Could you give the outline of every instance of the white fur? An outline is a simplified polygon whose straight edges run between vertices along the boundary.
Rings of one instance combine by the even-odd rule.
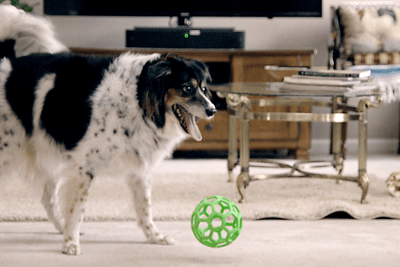
[[[68,51],[68,48],[57,39],[54,32],[52,24],[46,19],[29,14],[11,5],[4,4],[0,4],[0,41],[3,41],[7,39],[13,39],[16,41],[15,48],[17,55],[24,55],[32,53],[44,52],[53,53]]]

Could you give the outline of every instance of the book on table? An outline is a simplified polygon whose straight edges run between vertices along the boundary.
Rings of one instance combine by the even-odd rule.
[[[341,79],[321,78],[315,79],[311,78],[291,77],[288,76],[283,78],[285,83],[294,84],[316,85],[322,85],[343,86],[352,86],[358,84],[359,84],[363,81],[359,79],[353,79],[349,80],[345,79]]]
[[[284,81],[281,88],[285,90],[317,91],[323,91],[344,92],[356,90],[368,90],[376,87],[369,82],[371,71],[338,70],[301,70],[295,75],[284,77]]]
[[[361,78],[370,77],[371,74],[371,70],[302,70],[298,72],[299,75],[304,76],[326,77],[330,77],[351,78]]]
[[[367,91],[369,90],[373,90],[377,88],[376,85],[369,83],[362,83],[357,85],[349,86],[343,86],[321,85],[317,85],[299,84],[281,83],[283,84],[279,87],[284,90],[297,91],[312,92],[310,91],[332,92],[340,92],[359,91],[363,90]]]

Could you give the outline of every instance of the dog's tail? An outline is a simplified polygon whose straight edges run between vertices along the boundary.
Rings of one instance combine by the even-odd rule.
[[[4,4],[0,4],[0,59],[4,57],[12,57],[34,53],[55,53],[68,51],[68,48],[57,39],[54,32],[52,24],[46,19],[29,14],[11,5]]]

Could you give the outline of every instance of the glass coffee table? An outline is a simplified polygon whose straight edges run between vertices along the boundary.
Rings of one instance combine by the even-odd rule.
[[[241,197],[240,202],[244,202],[246,198],[245,189],[251,182],[255,181],[291,177],[333,179],[339,181],[348,181],[355,182],[362,188],[361,203],[365,202],[369,186],[369,181],[366,164],[367,154],[367,108],[378,108],[383,102],[383,93],[379,91],[377,87],[370,83],[356,90],[352,88],[339,91],[327,86],[319,86],[317,90],[308,90],[284,89],[283,83],[248,83],[244,82],[210,86],[211,90],[216,92],[221,97],[225,98],[229,108],[235,112],[229,119],[229,145],[228,164],[229,180],[234,181],[233,170],[235,166],[239,165],[241,169],[240,173],[236,180],[237,188]],[[250,158],[249,139],[249,120],[279,121],[290,122],[323,122],[332,123],[331,150],[333,157],[333,161],[298,161],[292,165],[276,161]],[[358,121],[359,128],[358,139],[358,176],[352,176],[342,175],[344,156],[344,147],[342,141],[342,133],[346,123],[351,121]],[[263,112],[251,111],[251,107],[284,106],[319,106],[331,108],[331,113]],[[249,171],[250,167],[278,168],[279,174],[262,174],[250,175]],[[313,170],[322,167],[333,167],[336,174],[328,174],[318,173]],[[352,106],[347,104],[349,98],[357,98],[358,106]],[[239,140],[239,147],[240,155],[238,160],[237,133],[238,122],[240,123]],[[256,100],[247,96],[259,96]]]

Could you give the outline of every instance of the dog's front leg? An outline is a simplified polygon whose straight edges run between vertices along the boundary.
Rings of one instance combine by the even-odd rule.
[[[76,186],[69,186],[68,190],[70,191],[69,197],[71,198],[67,201],[72,201],[68,208],[64,212],[66,215],[63,244],[62,251],[64,254],[73,255],[77,255],[81,254],[80,244],[79,240],[80,232],[80,227],[83,220],[88,195],[93,175],[88,173],[82,175],[79,183],[71,183]]]
[[[168,245],[175,243],[173,239],[167,236],[160,234],[154,223],[152,218],[151,201],[151,176],[144,176],[144,177],[132,175],[128,178],[128,183],[132,190],[134,198],[134,204],[136,212],[136,219],[138,224],[142,229],[147,238],[150,243]]]

